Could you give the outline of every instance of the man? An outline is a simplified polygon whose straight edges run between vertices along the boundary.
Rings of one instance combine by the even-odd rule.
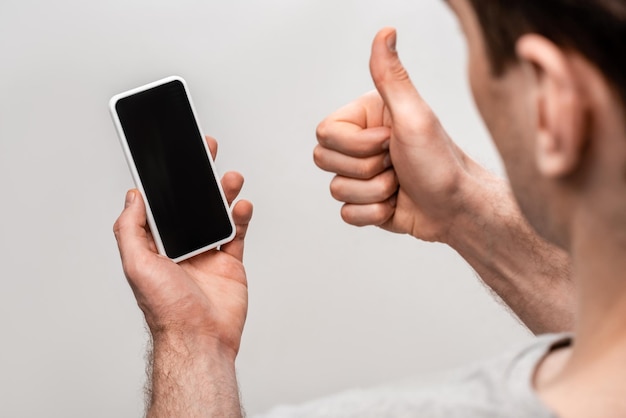
[[[578,417],[626,417],[626,281],[623,277],[626,247],[626,68],[620,45],[626,33],[626,0],[449,0],[450,6],[458,17],[468,43],[470,82],[477,106],[505,162],[512,192],[532,230],[521,216],[507,186],[469,159],[450,139],[410,81],[396,54],[396,31],[384,28],[374,39],[370,69],[378,91],[361,97],[320,124],[315,159],[319,167],[338,174],[331,184],[332,195],[345,203],[341,216],[351,225],[376,225],[395,233],[408,233],[423,240],[447,242],[469,261],[485,281],[535,333],[573,330],[573,335],[548,335],[515,352],[464,373],[438,389],[420,391],[410,387],[394,392],[371,391],[355,397],[349,394],[299,407],[278,409],[268,416]],[[152,390],[148,417],[241,416],[234,367],[247,307],[245,275],[241,262],[245,233],[253,208],[244,200],[232,209],[239,233],[233,243],[177,266],[156,254],[145,225],[145,208],[133,190],[115,228],[125,270],[154,339]],[[222,181],[231,202],[241,189],[242,176],[230,172]]]

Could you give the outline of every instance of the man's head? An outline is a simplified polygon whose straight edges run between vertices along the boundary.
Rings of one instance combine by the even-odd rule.
[[[624,53],[624,41],[626,37],[626,1],[620,0],[516,0],[468,0],[476,14],[482,30],[492,70],[495,75],[502,75],[508,66],[517,63],[516,43],[524,34],[535,33],[545,37],[561,48],[575,50],[597,66],[615,87],[622,100],[626,101],[626,57]]]
[[[449,0],[450,4],[459,18],[468,42],[470,83],[478,107],[504,160],[516,196],[525,215],[537,230],[548,239],[564,247],[570,247],[572,229],[583,212],[593,212],[604,218],[626,217],[626,129],[624,104],[626,100],[626,57],[621,50],[621,43],[626,37],[626,0]]]

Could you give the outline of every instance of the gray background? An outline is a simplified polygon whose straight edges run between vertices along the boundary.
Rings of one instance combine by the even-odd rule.
[[[415,83],[440,116],[452,136],[475,158],[500,173],[500,164],[473,107],[465,79],[465,49],[456,21],[439,0],[318,0],[151,1],[3,0],[0,4],[0,300],[0,417],[131,417],[141,415],[146,337],[142,317],[122,274],[111,227],[123,204],[124,192],[133,185],[106,106],[113,94],[175,73],[187,78],[204,130],[220,139],[219,171],[238,169],[248,178],[243,194],[257,205],[246,250],[250,288],[250,311],[238,365],[241,389],[248,412],[256,413],[282,402],[299,402],[356,386],[368,386],[455,366],[485,357],[529,338],[528,332],[495,303],[462,260],[448,248],[385,233],[374,228],[356,229],[341,223],[338,204],[328,195],[329,174],[319,171],[312,162],[315,126],[326,114],[372,88],[367,66],[371,40],[378,29],[389,24],[399,28],[399,49]]]

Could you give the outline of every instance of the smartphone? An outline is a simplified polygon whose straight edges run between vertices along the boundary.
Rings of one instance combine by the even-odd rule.
[[[200,128],[186,82],[181,77],[172,76],[117,95],[110,100],[110,111],[135,184],[143,196],[147,212],[147,220],[159,252],[176,262],[182,261],[231,241],[235,234],[234,223],[211,157],[210,151]]]

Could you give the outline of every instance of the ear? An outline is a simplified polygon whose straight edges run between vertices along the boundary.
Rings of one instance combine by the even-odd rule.
[[[583,150],[588,139],[587,99],[580,87],[584,82],[575,68],[574,61],[577,57],[571,52],[562,49],[544,37],[534,34],[521,36],[516,45],[518,60],[532,71],[532,78],[536,92],[535,100],[531,105],[535,107],[537,127],[536,154],[536,162],[540,173],[546,177],[557,178],[567,176],[576,170],[581,163]]]

